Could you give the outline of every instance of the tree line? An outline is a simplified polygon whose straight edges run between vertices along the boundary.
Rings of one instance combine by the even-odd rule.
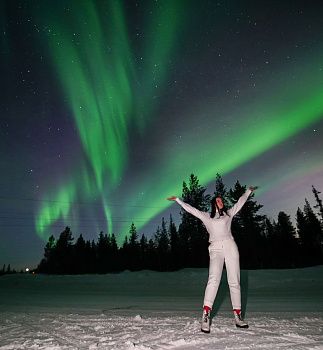
[[[11,265],[9,263],[7,267],[5,263],[2,268],[2,270],[0,270],[0,276],[6,274],[15,274],[18,272],[14,269],[11,269]],[[22,272],[21,270],[20,272]]]
[[[208,253],[208,233],[200,220],[181,209],[181,220],[177,228],[171,216],[168,221],[163,218],[155,233],[149,238],[143,234],[139,235],[134,223],[130,226],[129,233],[125,237],[122,245],[118,247],[115,235],[100,233],[96,242],[84,239],[81,234],[75,242],[70,228],[66,227],[56,240],[52,234],[49,239],[44,249],[44,257],[35,271],[42,273],[59,274],[78,274],[119,272],[125,270],[135,271],[145,269],[160,271],[171,271],[189,267],[208,267],[209,260]],[[312,190],[316,203],[313,210],[306,198],[303,210],[298,208],[296,215],[296,227],[294,227],[290,217],[283,211],[279,212],[277,220],[272,220],[259,212],[262,207],[254,198],[253,193],[238,214],[234,218],[232,224],[232,232],[239,248],[241,268],[247,269],[270,268],[294,268],[323,264],[323,210],[322,201],[319,196],[320,192],[312,186]],[[203,211],[209,211],[211,195],[206,193],[206,188],[200,185],[197,176],[191,174],[188,183],[183,181],[182,200]],[[235,204],[246,189],[238,180],[232,188],[227,189],[221,177],[218,173],[215,182],[215,194],[222,197],[227,209]]]

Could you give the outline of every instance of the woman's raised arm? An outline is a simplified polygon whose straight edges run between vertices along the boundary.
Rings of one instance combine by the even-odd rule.
[[[236,215],[240,210],[246,202],[249,196],[252,192],[258,188],[257,186],[250,186],[246,192],[242,195],[234,206],[228,210],[229,215],[232,216]]]
[[[171,201],[175,201],[179,204],[180,204],[183,209],[194,216],[202,220],[206,217],[205,216],[206,213],[199,210],[184,202],[177,197],[176,196],[172,196],[168,198],[167,199]]]

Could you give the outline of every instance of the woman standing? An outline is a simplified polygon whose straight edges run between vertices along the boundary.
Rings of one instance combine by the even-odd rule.
[[[168,200],[175,201],[182,206],[183,209],[201,220],[205,226],[209,234],[209,254],[210,258],[208,282],[206,287],[204,299],[202,320],[201,327],[201,332],[210,333],[210,313],[217,293],[221,278],[224,262],[226,266],[227,276],[235,321],[237,327],[242,328],[248,328],[248,324],[242,319],[241,310],[240,272],[239,255],[238,249],[231,232],[231,223],[234,215],[238,213],[247,200],[249,196],[257,187],[249,187],[249,189],[242,195],[234,206],[227,210],[224,205],[221,197],[214,197],[211,202],[211,213],[200,211],[174,196],[168,198]]]

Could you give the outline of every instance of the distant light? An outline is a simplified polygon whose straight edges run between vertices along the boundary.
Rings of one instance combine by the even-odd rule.
[[[26,268],[25,271],[28,272],[29,272],[29,268]]]

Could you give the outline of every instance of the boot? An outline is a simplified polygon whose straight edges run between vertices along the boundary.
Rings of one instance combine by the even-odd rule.
[[[211,309],[208,307],[204,307],[203,312],[201,326],[201,331],[205,333],[210,333],[210,315]]]
[[[247,328],[249,327],[247,323],[243,320],[241,313],[241,310],[237,309],[233,309],[234,315],[236,327],[241,328]]]

